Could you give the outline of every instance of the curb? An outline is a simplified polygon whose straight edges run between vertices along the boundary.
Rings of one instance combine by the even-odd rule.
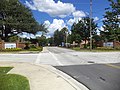
[[[43,66],[43,68],[44,68],[57,75],[61,77],[62,78],[74,88],[76,89],[74,90],[89,90],[86,86],[76,80],[67,74],[57,69],[52,66],[47,67],[47,68]],[[41,65],[39,64],[33,64],[39,66]]]

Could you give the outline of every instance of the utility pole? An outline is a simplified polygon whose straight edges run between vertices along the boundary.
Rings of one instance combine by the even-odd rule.
[[[92,0],[90,0],[90,50],[92,50],[92,26],[91,28],[92,22]]]
[[[69,41],[67,41],[68,31],[66,31],[66,32],[66,48],[68,46],[67,42]]]

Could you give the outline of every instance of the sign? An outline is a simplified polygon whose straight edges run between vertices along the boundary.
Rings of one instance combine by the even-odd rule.
[[[113,47],[113,42],[107,42],[102,44],[104,45],[102,46]]]
[[[5,49],[8,48],[16,48],[16,43],[5,43]]]

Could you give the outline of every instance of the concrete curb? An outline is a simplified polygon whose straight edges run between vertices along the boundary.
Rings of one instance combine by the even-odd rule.
[[[51,72],[57,74],[55,75],[59,75],[61,77],[74,88],[76,89],[74,90],[89,90],[86,86],[81,83],[80,83],[76,80],[72,78],[72,77],[65,73],[57,69],[52,66],[47,67],[49,68],[43,67],[44,68],[45,68]],[[40,64],[36,64],[34,65],[38,65]]]

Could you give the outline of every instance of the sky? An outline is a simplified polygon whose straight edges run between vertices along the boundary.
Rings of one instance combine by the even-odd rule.
[[[52,36],[55,30],[59,29],[59,30],[63,28],[63,27],[67,27],[70,32],[70,28],[74,22],[78,22],[78,20],[79,20],[83,17],[85,17],[89,15],[90,11],[90,0],[20,0],[21,3],[25,5],[29,8],[30,8],[32,12],[35,19],[40,23],[41,23],[45,24],[48,29],[49,33],[47,34],[47,38],[48,37]],[[105,12],[105,8],[109,7],[109,3],[108,0],[92,0],[92,17],[97,24],[98,22],[98,28],[102,29],[102,22],[103,16]],[[38,33],[38,37],[40,34],[41,33]]]

